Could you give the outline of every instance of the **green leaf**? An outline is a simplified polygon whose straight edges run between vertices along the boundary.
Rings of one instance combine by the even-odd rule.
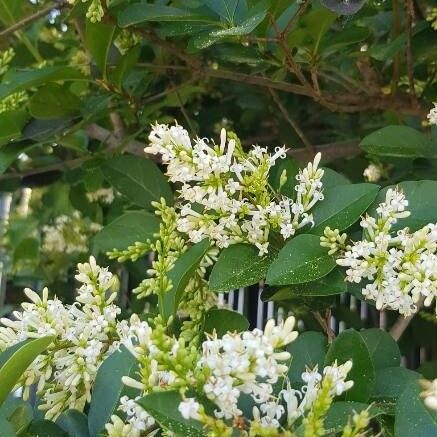
[[[263,292],[263,300],[282,301],[297,298],[295,297],[314,296],[326,296],[340,294],[347,291],[347,285],[344,279],[344,276],[340,270],[335,269],[326,276],[316,281],[284,287],[275,292],[269,296],[268,293],[265,297]]]
[[[172,431],[176,436],[197,437],[201,437],[204,435],[201,422],[190,419],[191,420],[185,420],[181,415],[178,410],[179,403],[182,401],[181,395],[175,391],[164,391],[149,394],[137,401],[139,405],[145,409],[150,415],[152,415],[162,428]]]
[[[7,73],[3,79],[3,83],[0,84],[0,100],[1,100],[13,93],[51,82],[62,80],[63,81],[79,80],[84,79],[84,76],[78,71],[71,67],[53,66],[47,66],[39,69],[23,70],[18,71],[12,69]]]
[[[236,244],[222,250],[217,261],[214,265],[209,278],[209,286],[212,291],[226,291],[255,284],[264,278],[270,264],[274,255],[273,253],[263,256],[258,256],[258,250],[255,246],[241,243],[242,244]]]
[[[427,408],[419,395],[420,389],[417,383],[410,383],[405,389],[401,395],[396,405],[395,426],[395,433],[396,437],[410,437],[414,436],[427,437],[435,437],[437,434],[437,412]]]
[[[163,296],[159,296],[160,300],[160,310],[162,315],[166,319],[175,314],[177,310],[186,287],[189,281],[199,266],[200,263],[210,246],[209,240],[205,239],[191,247],[177,259],[173,267],[168,274],[168,277],[171,281],[172,285],[172,289],[164,294]]]
[[[202,0],[202,3],[206,5],[210,9],[221,17],[221,18],[229,23],[240,23],[246,17],[248,10],[248,6],[246,0]]]
[[[57,425],[55,423],[48,420],[39,420],[41,421],[36,421],[31,424],[26,437],[70,437],[69,434],[64,431]]]
[[[360,333],[369,351],[374,367],[376,371],[383,368],[390,367],[400,366],[400,361],[401,357],[399,348],[395,340],[384,330],[377,328],[373,328],[360,331]]]
[[[13,427],[7,420],[2,417],[0,417],[0,428],[2,437],[16,437],[17,435]]]
[[[232,36],[237,36],[246,35],[252,32],[264,19],[266,15],[266,11],[265,10],[255,14],[251,17],[246,20],[239,25],[230,27],[225,29],[215,30],[209,32],[203,35],[194,38],[194,46],[200,49],[206,48],[212,45],[221,39]]]
[[[72,122],[72,118],[63,118],[59,119],[32,119],[25,127],[22,133],[22,139],[31,139],[35,141],[41,142],[51,140],[55,140],[60,135],[70,126]]]
[[[35,94],[33,94],[29,102],[29,109],[33,117],[40,119],[59,119],[73,114],[79,111],[81,100],[64,87],[56,84],[50,84],[40,88]]]
[[[15,432],[13,435],[20,435],[29,425],[32,420],[33,416],[33,412],[32,408],[29,403],[20,399],[14,398],[10,396],[2,406],[0,409],[0,424],[2,419],[6,420],[13,428]],[[0,428],[0,433],[3,437],[3,428]]]
[[[96,64],[105,78],[106,76],[106,71],[109,52],[116,27],[115,25],[110,25],[100,22],[93,23],[89,20],[86,20],[85,39],[85,45],[91,54]]]
[[[159,220],[156,215],[145,211],[128,211],[114,220],[103,228],[94,238],[93,243],[96,250],[103,252],[109,251],[115,249],[124,249],[136,242],[144,242],[148,239],[154,240],[154,233],[158,231],[159,227]]]
[[[270,266],[267,273],[266,283],[272,285],[283,285],[303,283],[315,280],[325,276],[336,267],[336,263],[332,256],[328,255],[327,250],[320,246],[320,240],[317,235],[301,234],[291,239],[281,250],[276,258]]]
[[[373,154],[381,156],[402,157],[408,158],[425,157],[429,156],[431,152],[431,144],[428,138],[420,132],[407,126],[398,125],[400,126],[391,125],[380,129],[366,136],[360,143],[360,147],[367,152]]]
[[[0,114],[0,146],[3,144],[20,137],[23,128],[28,119],[28,115],[26,111],[22,110],[14,110],[12,111],[7,111]]]
[[[71,409],[64,412],[60,415],[56,421],[56,424],[60,426],[64,431],[68,433],[69,437],[89,437],[87,416],[83,413],[76,410]]]
[[[269,182],[273,189],[277,191],[281,194],[288,196],[290,198],[294,199],[296,195],[295,186],[297,182],[295,178],[299,171],[300,167],[299,162],[295,159],[289,156],[285,157],[287,158],[278,161],[276,165],[272,167],[269,176]],[[287,179],[286,183],[282,187],[280,191],[279,189],[281,176],[284,170],[286,171]]]
[[[54,337],[49,336],[31,340],[26,340],[15,345],[5,350],[0,356],[0,379],[1,383],[0,388],[0,406],[4,402],[9,394],[15,386],[23,373],[39,354],[46,350],[46,349],[54,339]]]
[[[147,2],[142,2],[138,3],[134,3],[124,8],[118,15],[118,25],[123,28],[143,22],[154,21],[160,22],[164,21],[187,20],[199,18],[197,16],[186,10],[169,6],[155,4],[151,4]]]
[[[215,330],[219,339],[229,332],[241,332],[246,331],[249,327],[249,322],[245,317],[237,312],[231,310],[225,309],[211,308],[205,315],[204,325],[203,328],[203,332],[211,334]]]
[[[129,389],[122,383],[121,378],[124,376],[128,376],[132,375],[138,365],[134,356],[122,345],[120,349],[113,352],[102,364],[98,370],[93,391],[88,414],[88,429],[91,437],[96,437],[103,430],[106,423],[110,422],[110,417],[116,410],[119,404],[119,400]]]
[[[0,148],[0,175],[4,173],[20,154],[25,152],[29,150],[34,146],[27,143],[10,143]]]
[[[367,402],[372,392],[375,381],[375,372],[372,361],[371,356],[363,339],[359,333],[351,328],[342,332],[332,343],[327,353],[325,361],[325,365],[331,365],[336,359],[338,364],[342,364],[351,359],[353,364],[352,368],[348,375],[348,380],[354,381],[353,387],[345,393],[344,398],[347,401]]]
[[[165,177],[156,165],[150,159],[127,155],[121,155],[113,158],[105,162],[102,169],[105,176],[115,189],[125,196],[135,204],[150,210],[152,201],[159,201],[162,196],[168,204],[172,204],[172,193],[169,185]]]
[[[379,186],[373,184],[364,183],[360,184],[352,184],[336,186],[331,187],[324,190],[324,200],[316,204],[312,211],[315,224],[311,231],[318,235],[322,235],[326,226],[342,231],[348,228],[356,222],[367,208],[371,205],[377,195],[379,190]]]
[[[311,369],[318,365],[319,370],[323,369],[323,365],[327,349],[327,341],[326,336],[319,332],[307,331],[300,334],[295,341],[294,341],[287,346],[287,350],[291,355],[291,363],[288,371],[288,375],[293,387],[300,387],[303,383],[301,376],[307,367]]]
[[[375,385],[372,394],[372,399],[397,399],[408,384],[421,378],[420,374],[411,370],[401,367],[385,367],[377,370],[375,376]]]
[[[323,187],[324,190],[342,185],[350,184],[351,183],[349,179],[345,176],[329,168],[323,166],[324,174],[321,180]]]

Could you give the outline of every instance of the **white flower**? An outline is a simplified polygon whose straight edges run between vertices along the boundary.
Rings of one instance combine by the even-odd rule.
[[[200,419],[199,410],[200,406],[198,402],[193,398],[186,398],[179,404],[178,409],[182,416],[186,419],[191,419],[198,420]]]
[[[434,108],[430,109],[429,113],[427,114],[427,118],[430,125],[437,125],[437,103],[434,102]]]
[[[364,170],[363,175],[367,181],[372,182],[376,182],[380,180],[382,176],[381,166],[374,164],[370,163],[368,167]]]

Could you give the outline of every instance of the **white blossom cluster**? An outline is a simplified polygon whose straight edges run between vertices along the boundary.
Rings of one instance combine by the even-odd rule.
[[[81,285],[77,291],[76,301],[72,306],[64,305],[55,297],[49,300],[47,288],[43,289],[42,296],[29,289],[25,290],[26,295],[32,302],[22,303],[22,311],[14,311],[13,319],[5,318],[0,319],[0,351],[28,338],[39,338],[45,336],[54,336],[54,340],[46,352],[38,356],[25,372],[18,385],[24,387],[24,398],[28,398],[30,385],[37,384],[37,391],[43,396],[39,408],[46,411],[45,418],[54,419],[66,409],[75,409],[82,411],[86,403],[90,401],[92,386],[99,366],[117,345],[116,318],[121,311],[114,303],[117,293],[113,290],[117,283],[117,278],[106,269],[98,266],[92,256],[88,263],[79,264],[76,279]]]
[[[215,413],[216,417],[229,419],[241,416],[242,412],[237,405],[241,393],[250,394],[253,398],[262,408],[270,402],[274,384],[287,372],[288,366],[281,363],[288,361],[291,357],[289,352],[276,350],[294,341],[299,333],[293,330],[295,322],[294,317],[290,317],[284,322],[277,326],[272,319],[267,323],[264,332],[258,329],[241,333],[229,333],[220,338],[213,334],[203,343],[203,353],[198,365],[209,368],[210,374],[203,389],[207,397],[217,405],[218,409]]]
[[[314,369],[308,369],[303,373],[301,377],[304,384],[299,390],[291,388],[290,382],[287,378],[287,388],[280,391],[278,396],[274,396],[272,385],[260,382],[256,386],[256,390],[251,393],[252,397],[258,405],[253,407],[253,418],[264,428],[277,428],[281,427],[280,420],[285,419],[288,428],[299,418],[303,417],[312,407],[321,390],[323,378],[330,378],[331,389],[329,395],[332,398],[342,394],[353,386],[353,381],[347,380],[347,376],[352,367],[352,362],[350,360],[339,366],[336,361],[332,366],[326,366],[320,374],[316,365]],[[201,405],[193,398],[186,398],[179,404],[179,411],[184,418],[189,419],[201,420]],[[237,410],[232,416],[227,416],[227,418],[238,416],[241,412]]]
[[[112,187],[102,187],[97,190],[92,192],[87,192],[86,195],[87,199],[91,202],[101,202],[107,204],[111,204],[113,201],[115,197],[114,191]]]
[[[396,189],[387,189],[385,202],[381,203],[377,209],[377,218],[367,216],[361,220],[361,226],[364,231],[364,239],[353,243],[336,263],[347,268],[346,279],[350,282],[360,283],[363,279],[370,282],[361,290],[363,295],[367,298],[375,301],[377,309],[388,308],[399,312],[405,316],[413,314],[417,309],[418,300],[424,300],[425,306],[429,306],[437,295],[437,224],[428,224],[418,231],[411,233],[407,227],[392,235],[392,226],[400,219],[407,217],[410,213],[406,210],[408,203],[403,193]]]
[[[43,232],[43,242],[42,247],[44,252],[53,254],[58,253],[71,254],[84,253],[88,251],[89,238],[101,229],[101,225],[90,221],[89,219],[84,219],[79,211],[74,211],[71,216],[66,215],[62,215],[55,218],[53,225],[45,225],[42,230]]]
[[[191,139],[187,131],[177,124],[173,126],[155,124],[149,136],[150,146],[145,148],[147,154],[159,154],[167,167],[167,174],[171,182],[180,184],[178,220],[177,227],[179,231],[188,235],[190,240],[195,244],[207,237],[221,248],[240,242],[245,242],[255,245],[259,250],[260,256],[268,252],[269,236],[270,231],[278,231],[285,240],[295,234],[296,230],[308,224],[313,224],[311,209],[318,201],[323,199],[321,179],[324,171],[318,168],[321,156],[317,154],[313,163],[309,163],[296,177],[296,199],[275,196],[268,184],[269,173],[277,160],[286,156],[286,147],[278,147],[273,155],[268,154],[266,148],[253,146],[248,153],[244,152],[235,138],[229,139],[225,130],[221,129],[220,144],[215,144],[213,140],[202,138]]]
[[[430,125],[437,125],[437,103],[434,103],[434,108],[431,109],[427,115],[427,118]]]
[[[376,182],[380,180],[382,176],[382,170],[380,166],[373,163],[370,163],[366,168],[363,173],[363,175],[368,182]]]

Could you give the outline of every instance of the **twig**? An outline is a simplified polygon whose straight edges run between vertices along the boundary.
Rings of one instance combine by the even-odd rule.
[[[395,341],[398,341],[409,325],[413,319],[415,315],[415,314],[412,315],[407,317],[401,316],[398,318],[391,328],[389,332],[392,337]],[[421,299],[417,304],[417,312],[421,309],[423,305],[424,299]]]
[[[325,318],[323,318],[319,311],[313,311],[312,313],[315,318],[322,328],[323,330],[326,334],[328,338],[328,342],[330,343],[335,339],[335,335],[334,331],[330,328],[329,324]]]
[[[282,114],[292,128],[297,134],[307,149],[314,153],[313,147],[302,130],[301,130],[299,126],[286,109],[281,102],[276,92],[273,89],[269,88],[268,89],[273,99],[280,110]]]
[[[56,9],[61,9],[69,5],[68,3],[63,1],[58,1],[44,8],[37,11],[33,14],[20,20],[9,27],[0,32],[0,38],[5,38],[19,30],[25,27],[29,24],[48,14],[51,10]]]
[[[396,39],[400,33],[400,19],[399,0],[392,0],[393,8],[393,15],[392,36],[392,40]],[[396,53],[393,64],[392,82],[391,87],[391,93],[396,95],[400,74],[400,57],[399,53]]]
[[[172,79],[170,79],[170,82],[173,88],[173,90],[175,94],[178,101],[181,112],[187,123],[192,134],[196,136],[196,130],[192,121],[187,112],[177,87],[174,83]]]
[[[417,99],[415,90],[414,77],[413,63],[412,54],[412,23],[414,15],[414,8],[413,4],[411,0],[405,0],[405,4],[406,12],[405,11],[406,18],[406,55],[407,71],[412,104],[415,104]]]
[[[305,13],[310,3],[310,0],[306,0],[302,3],[301,3],[297,11],[294,16],[290,19],[285,27],[280,34],[282,38],[285,38],[297,22],[301,16]]]
[[[109,115],[111,122],[114,131],[113,132],[114,136],[118,138],[120,141],[125,135],[125,130],[123,122],[119,114],[115,112],[111,112]]]

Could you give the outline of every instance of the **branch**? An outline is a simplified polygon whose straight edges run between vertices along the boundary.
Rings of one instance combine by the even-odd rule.
[[[329,323],[326,319],[322,317],[322,315],[317,311],[312,312],[312,313],[315,318],[320,325],[327,336],[328,338],[328,342],[331,343],[335,338],[335,332],[330,328]]]
[[[33,14],[20,20],[9,27],[0,32],[0,39],[5,38],[26,26],[31,23],[48,14],[51,10],[56,9],[61,9],[68,6],[68,3],[63,1],[58,1],[44,8],[39,10]]]
[[[414,71],[412,53],[412,23],[414,15],[414,8],[413,4],[411,0],[405,0],[405,4],[406,26],[406,57],[407,71],[412,104],[416,104],[416,96],[414,80]]]
[[[399,317],[396,321],[391,328],[389,332],[395,341],[398,341],[409,325],[413,319],[416,313],[410,316],[406,317],[400,316]],[[417,307],[417,312],[421,309],[423,305],[424,299],[422,299],[418,302]]]
[[[283,115],[292,128],[297,134],[307,149],[313,153],[314,153],[313,147],[299,126],[286,109],[281,102],[276,92],[269,88],[268,89],[273,99]]]

